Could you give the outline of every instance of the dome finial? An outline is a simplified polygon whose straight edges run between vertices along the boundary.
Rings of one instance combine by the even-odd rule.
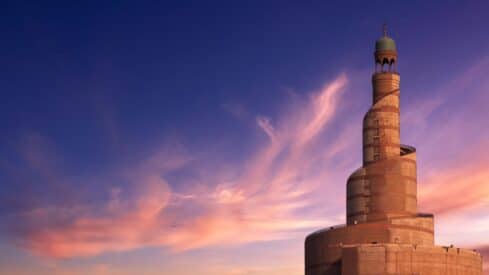
[[[387,25],[385,22],[383,25],[383,34],[385,38],[387,35]]]

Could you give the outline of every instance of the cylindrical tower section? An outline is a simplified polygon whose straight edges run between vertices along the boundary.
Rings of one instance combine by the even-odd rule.
[[[373,92],[373,105],[364,117],[363,126],[363,159],[364,165],[380,160],[384,160],[390,158],[395,157],[400,155],[400,126],[399,103],[399,86],[400,78],[398,73],[375,73],[372,78]]]
[[[372,77],[372,106],[365,115],[363,122],[363,167],[354,172],[348,179],[347,186],[347,224],[354,224],[387,220],[392,218],[413,217],[417,214],[416,169],[416,160],[414,148],[400,145],[400,76],[393,65],[397,64],[397,52],[394,40],[387,36],[385,29],[384,36],[376,41],[374,57],[375,57],[376,69]]]
[[[398,108],[399,106],[399,99],[400,75],[395,72],[387,72],[383,73],[374,73],[372,77],[373,97],[373,106],[383,98],[389,95],[397,95],[397,101],[388,102],[383,104],[384,105],[390,106]]]

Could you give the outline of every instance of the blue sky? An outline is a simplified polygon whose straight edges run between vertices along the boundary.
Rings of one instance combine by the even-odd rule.
[[[184,263],[190,260],[201,266],[203,274],[302,274],[302,241],[306,234],[320,227],[343,222],[345,178],[360,164],[361,119],[370,104],[374,41],[381,36],[384,22],[398,45],[401,82],[402,141],[418,147],[420,206],[438,214],[438,239],[472,247],[488,247],[489,239],[480,237],[489,224],[489,191],[487,183],[488,98],[489,40],[487,34],[489,2],[483,1],[356,1],[346,2],[312,1],[306,4],[288,1],[260,1],[90,2],[81,3],[12,1],[2,4],[1,24],[2,96],[0,128],[0,251],[0,274],[31,274],[33,269],[45,274],[129,274],[146,266],[150,272],[192,273]],[[462,238],[458,230],[440,228],[462,222],[475,223],[471,238]],[[467,190],[467,200],[447,199]]]

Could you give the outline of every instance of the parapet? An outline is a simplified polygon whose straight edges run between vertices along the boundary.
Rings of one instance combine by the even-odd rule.
[[[342,250],[342,267],[341,274],[361,275],[406,274],[404,275],[421,274],[449,274],[482,275],[482,258],[480,254],[471,250],[451,247],[432,246],[397,244],[363,244],[357,245],[344,246]]]
[[[327,274],[350,274],[348,273],[341,273],[342,252],[344,247],[355,246],[362,244],[404,244],[426,246],[434,245],[433,216],[409,217],[395,218],[380,222],[370,222],[344,226],[344,225],[326,228],[315,232],[311,234],[306,238],[305,247],[305,255],[306,275]]]

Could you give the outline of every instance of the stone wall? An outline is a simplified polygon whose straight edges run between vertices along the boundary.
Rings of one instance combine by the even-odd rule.
[[[318,231],[308,236],[305,243],[305,257],[306,275],[314,275],[341,274],[341,267],[343,248],[349,245],[390,243],[423,245],[428,246],[434,244],[433,217],[428,215],[420,217],[409,217],[392,219],[380,222],[364,223],[346,226],[334,227]]]
[[[342,267],[341,274],[346,275],[380,275],[384,274],[409,275],[477,275],[481,275],[482,265],[482,260],[481,255],[471,250],[449,247],[395,244],[379,244],[375,245],[363,245],[345,246],[342,250]]]

